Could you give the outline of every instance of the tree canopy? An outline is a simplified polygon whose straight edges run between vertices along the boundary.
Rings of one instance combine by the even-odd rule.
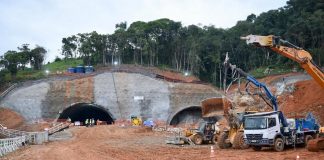
[[[62,55],[66,58],[82,58],[85,65],[111,65],[115,63],[136,64],[147,66],[167,67],[182,72],[188,72],[197,76],[201,79],[216,84],[219,79],[223,61],[226,53],[229,53],[232,63],[247,71],[264,66],[297,66],[299,65],[284,57],[263,48],[249,47],[239,38],[250,34],[263,35],[277,35],[290,42],[309,51],[312,55],[316,64],[322,67],[324,58],[323,54],[324,50],[324,3],[320,0],[289,0],[286,5],[278,9],[270,10],[259,15],[251,14],[244,20],[238,21],[236,25],[227,29],[217,28],[214,26],[200,26],[195,25],[183,26],[181,23],[165,18],[147,22],[140,21],[134,22],[129,25],[125,21],[115,25],[115,31],[111,34],[100,34],[95,31],[88,33],[81,33],[62,38]],[[24,68],[26,63],[30,63],[36,69],[40,69],[46,50],[41,48],[29,49],[27,45],[23,45],[19,48],[19,52],[13,51],[9,51],[4,55],[19,57],[12,64],[17,63],[16,67]]]

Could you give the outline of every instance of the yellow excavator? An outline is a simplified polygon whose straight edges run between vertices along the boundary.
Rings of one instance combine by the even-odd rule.
[[[244,143],[243,134],[243,121],[238,118],[235,118],[240,115],[246,113],[244,112],[237,113],[233,107],[232,103],[226,98],[224,97],[215,97],[213,98],[209,98],[202,101],[202,115],[204,118],[213,117],[218,117],[222,116],[227,120],[229,128],[227,128],[218,133],[217,143],[220,148],[224,149],[232,147],[236,149],[245,149],[249,147],[249,146]]]
[[[247,45],[253,45],[259,47],[263,47],[268,48],[275,52],[292,60],[300,64],[303,69],[305,69],[308,74],[324,89],[324,74],[321,68],[319,67],[313,62],[312,57],[310,53],[295,45],[287,41],[282,39],[278,36],[270,35],[266,36],[254,35],[249,35],[245,37],[241,37],[242,40],[246,40]],[[316,139],[314,139],[309,141],[307,145],[308,150],[311,151],[315,151],[324,150],[324,127],[321,127],[319,131],[319,136],[315,137],[312,137]]]

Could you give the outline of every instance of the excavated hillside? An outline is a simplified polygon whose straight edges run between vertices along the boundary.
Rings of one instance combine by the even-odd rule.
[[[302,81],[295,83],[295,89],[290,93],[285,93],[281,96],[279,97],[280,107],[287,117],[304,117],[308,112],[312,112],[316,117],[319,121],[321,125],[324,125],[324,89],[323,89],[313,80],[305,80],[307,81]]]

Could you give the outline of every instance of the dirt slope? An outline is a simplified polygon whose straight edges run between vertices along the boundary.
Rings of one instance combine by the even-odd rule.
[[[283,95],[279,97],[280,107],[283,112],[289,117],[293,117],[298,116],[296,117],[304,116],[309,112],[311,112],[316,116],[319,121],[321,125],[324,125],[324,89],[323,89],[313,80],[305,80],[307,81],[302,81],[295,83],[295,88],[294,92],[290,93],[286,93]]]
[[[0,124],[1,124],[6,127],[11,128],[16,128],[22,125],[23,125],[24,121],[23,117],[17,113],[15,112],[10,109],[4,108],[0,108]]]

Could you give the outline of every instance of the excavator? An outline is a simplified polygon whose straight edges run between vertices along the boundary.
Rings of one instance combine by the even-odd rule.
[[[202,116],[206,118],[211,117],[215,117],[223,115],[227,121],[229,125],[229,129],[226,129],[222,131],[217,139],[218,145],[222,149],[228,148],[232,146],[235,149],[245,149],[249,147],[244,141],[244,136],[243,132],[244,128],[243,123],[244,121],[243,116],[249,114],[260,112],[256,109],[252,110],[238,111],[236,109],[228,99],[224,97],[218,98],[216,97],[214,98],[205,99],[202,103]],[[236,67],[236,65],[232,65],[229,61],[228,55],[227,54],[224,63],[225,69],[225,73],[227,73],[227,68],[232,70],[233,77],[244,77],[247,81],[245,88],[247,93],[251,95],[256,95],[262,98],[266,103],[268,105],[275,111],[277,111],[278,107],[276,98],[270,91],[265,84],[259,82],[253,77],[245,72],[241,69]],[[251,86],[252,87],[257,90],[250,90]]]
[[[301,67],[306,70],[306,71],[324,90],[324,74],[321,68],[316,65],[312,59],[312,57],[310,53],[303,49],[287,41],[282,39],[278,36],[270,35],[266,36],[254,35],[249,35],[245,37],[241,37],[242,40],[245,40],[248,45],[253,45],[259,47],[263,47],[271,49],[271,50],[300,64]],[[317,136],[317,138],[308,141],[307,146],[308,150],[311,151],[315,151],[324,150],[324,130],[322,126],[319,131],[319,136]]]
[[[247,45],[254,45],[260,47],[265,47],[270,49],[277,53],[290,59],[300,64],[302,68],[304,68],[309,75],[314,78],[314,79],[324,90],[324,74],[320,67],[319,67],[313,62],[312,57],[310,53],[295,45],[287,41],[282,39],[278,36],[268,35],[270,36],[249,35],[245,37],[241,37],[242,40],[246,40]]]

